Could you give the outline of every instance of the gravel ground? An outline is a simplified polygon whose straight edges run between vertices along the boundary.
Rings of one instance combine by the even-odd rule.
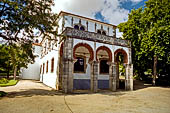
[[[141,83],[136,83],[134,91],[121,91],[115,92],[105,91],[101,91],[95,94],[87,92],[86,93],[78,92],[74,93],[76,94],[65,95],[50,88],[37,81],[25,80],[21,80],[16,86],[4,87],[0,87],[0,91],[4,91],[9,93],[6,97],[0,98],[0,113],[170,113],[170,88],[160,87],[153,87],[144,85]]]

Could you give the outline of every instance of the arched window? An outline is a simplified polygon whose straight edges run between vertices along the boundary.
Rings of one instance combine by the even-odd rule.
[[[98,33],[104,35],[106,35],[106,31],[102,29],[98,29],[97,32]]]
[[[77,25],[75,25],[74,28],[75,29],[79,30],[79,26]]]
[[[74,64],[74,72],[83,72],[84,74],[85,70],[85,61],[83,57],[76,57],[77,60]]]
[[[103,30],[102,35],[106,35],[106,32],[104,31]]]
[[[43,75],[44,73],[45,67],[45,63],[43,63]]]
[[[101,34],[101,30],[97,30],[97,33]]]
[[[40,75],[42,71],[42,64],[40,67]]]
[[[82,25],[80,28],[80,30],[85,31],[85,29]]]
[[[48,73],[48,62],[47,60],[46,67],[46,73]]]
[[[51,73],[55,72],[54,71],[54,58],[52,58],[51,61]]]
[[[103,74],[109,74],[109,65],[107,64],[108,60],[104,59],[102,60],[100,60],[100,73]]]
[[[39,43],[39,41],[40,40],[36,39],[35,43]]]

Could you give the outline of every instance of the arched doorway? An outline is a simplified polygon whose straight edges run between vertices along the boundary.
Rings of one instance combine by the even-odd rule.
[[[91,46],[85,43],[78,43],[78,44],[74,46],[73,52],[74,62],[74,66],[73,70],[74,74],[73,87],[75,90],[82,89],[80,90],[84,90],[88,89],[88,91],[91,87],[91,79],[90,66],[89,62],[93,61],[94,55],[93,48],[92,50]]]
[[[116,74],[117,72],[116,79],[116,88],[119,89],[125,89],[125,85],[126,75],[126,67],[125,66],[128,62],[128,57],[126,51],[122,49],[119,49],[115,51],[114,54],[114,63],[115,61],[117,67],[116,70],[117,68],[116,72],[117,70]]]
[[[98,83],[98,89],[109,89],[110,71],[109,73],[110,67],[110,65],[109,65],[112,61],[112,53],[110,49],[108,47],[104,46],[99,46],[101,47],[97,48],[96,53],[96,59],[99,63],[99,68]]]

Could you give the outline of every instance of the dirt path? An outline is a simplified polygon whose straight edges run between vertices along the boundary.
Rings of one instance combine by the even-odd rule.
[[[64,100],[64,94],[54,91],[51,89],[36,81],[31,81],[25,80],[27,81],[21,81],[15,86],[8,87],[4,88],[0,87],[0,89],[9,93],[7,97],[1,98],[0,99],[0,113],[70,113],[72,112],[68,109],[70,108],[71,109],[73,113],[170,113],[170,88],[152,87],[142,87],[141,84],[138,90],[132,91],[126,92],[128,91],[111,92],[107,91],[94,94],[78,94],[66,95],[65,97],[66,103]]]

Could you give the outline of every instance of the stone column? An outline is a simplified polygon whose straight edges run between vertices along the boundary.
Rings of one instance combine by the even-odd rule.
[[[98,88],[98,82],[99,68],[99,62],[98,61],[94,61],[90,63],[91,65],[91,91],[93,92],[97,92]]]
[[[108,64],[110,65],[109,68],[110,66],[109,71],[109,89],[112,91],[116,91],[116,74],[117,76],[116,72],[117,68],[116,70],[117,67],[116,64],[111,62],[111,63]]]
[[[116,72],[115,70],[116,74],[116,87],[118,90],[119,86],[119,62],[118,62],[115,64],[116,68],[115,66]]]
[[[66,38],[66,39],[63,46],[63,69],[62,84],[62,89],[64,93],[72,93],[73,91],[73,60],[74,62],[73,57],[73,39],[71,38]]]
[[[125,74],[126,72],[125,83],[125,90],[133,90],[133,64],[126,64],[125,68],[126,66],[126,71]]]

